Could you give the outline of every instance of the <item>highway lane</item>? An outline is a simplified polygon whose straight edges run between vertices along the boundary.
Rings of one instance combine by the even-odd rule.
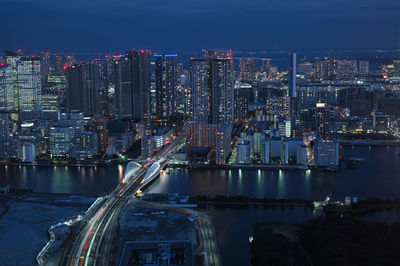
[[[144,185],[142,182],[148,168],[147,164],[133,177],[127,182],[118,185],[106,199],[104,203],[92,217],[86,221],[84,226],[76,230],[79,232],[74,241],[70,241],[65,250],[64,256],[60,261],[64,265],[78,266],[85,265],[108,265],[115,259],[112,253],[115,249],[114,244],[113,237],[120,214],[124,206],[128,203],[130,196],[134,195]],[[162,150],[159,156],[156,156],[151,159],[152,162],[156,161],[160,163],[162,169],[175,152],[183,145],[184,137],[182,133],[178,138],[173,141],[169,146]],[[157,174],[149,180],[153,179]]]

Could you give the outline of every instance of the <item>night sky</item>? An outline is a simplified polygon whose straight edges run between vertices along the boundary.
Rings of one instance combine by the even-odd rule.
[[[400,0],[394,0],[173,0],[63,0],[0,0],[0,49],[18,49],[60,51],[95,51],[120,50],[136,47],[155,49],[197,50],[203,48],[228,48],[244,50],[286,50],[290,49],[301,50],[357,50],[400,49]]]

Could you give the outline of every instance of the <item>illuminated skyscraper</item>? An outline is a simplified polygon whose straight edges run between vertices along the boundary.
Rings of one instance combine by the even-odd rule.
[[[125,56],[120,58],[120,60],[116,60],[114,64],[114,76],[116,105],[116,112],[119,117],[130,117],[143,120],[148,117],[147,114],[151,111],[149,110],[150,104],[150,51],[146,50],[138,50],[134,49],[125,53]]]
[[[42,52],[40,53],[41,59],[41,73],[42,83],[43,85],[46,81],[47,83],[47,77],[49,76],[50,72],[50,52]]]
[[[178,76],[177,78],[178,71],[177,54],[164,54],[162,55],[155,55],[155,79],[156,101],[156,112],[157,116],[162,117],[167,117],[172,115],[176,113],[177,109],[177,88]]]
[[[360,60],[358,63],[359,68],[358,71],[358,72],[366,74],[369,73],[369,60]]]
[[[5,52],[6,56],[6,64],[11,66],[12,73],[13,87],[13,95],[14,107],[17,108],[19,107],[18,102],[18,78],[17,67],[17,63],[20,59],[22,55],[20,53],[9,51],[7,51]]]
[[[94,61],[85,63],[74,65],[67,69],[67,77],[68,81],[67,94],[67,106],[69,110],[77,110],[83,112],[87,116],[96,115],[100,113],[100,105],[101,93],[104,89],[105,85],[105,81],[102,77],[101,66]]]
[[[289,76],[288,91],[288,95],[290,99],[290,107],[291,127],[292,131],[295,127],[295,123],[297,114],[297,110],[296,89],[296,66],[297,68],[296,61],[296,53],[294,52],[290,52],[289,55]]]
[[[41,108],[41,85],[40,66],[40,62],[39,58],[28,58],[23,58],[17,63],[18,87],[18,102],[19,110],[36,110]]]
[[[205,116],[208,117],[206,122],[213,124],[229,124],[233,122],[234,115],[233,110],[233,62],[232,51],[203,51],[203,59],[191,59],[191,66],[190,79],[192,100],[193,116],[194,122],[204,122]]]
[[[267,59],[262,59],[261,64],[261,72],[265,73],[270,74],[271,64],[271,59],[269,59],[265,58]]]
[[[248,59],[240,59],[239,63],[240,73],[240,78],[243,80],[248,81],[252,81],[255,79],[256,69],[254,59],[250,58],[246,58]]]
[[[13,109],[14,108],[13,89],[13,83],[12,68],[9,64],[4,66],[0,67],[0,109],[9,111]]]
[[[344,59],[338,61],[337,72],[337,79],[340,80],[353,80],[355,76],[355,73],[357,69],[357,62],[354,60],[350,60]]]
[[[296,98],[296,53],[294,52],[290,52],[289,55],[289,76],[288,91],[288,96],[291,98]]]
[[[196,59],[192,58],[190,61],[190,79],[191,97],[192,117],[192,121],[201,123],[208,122],[208,113],[209,109],[208,92],[207,71],[208,69],[207,60],[201,59]]]
[[[55,69],[56,73],[60,74],[64,72],[64,67],[63,58],[60,56],[56,56],[55,59]]]
[[[71,55],[65,55],[64,58],[65,66],[67,67],[71,67],[71,66],[76,64],[77,62],[75,58],[75,56]]]

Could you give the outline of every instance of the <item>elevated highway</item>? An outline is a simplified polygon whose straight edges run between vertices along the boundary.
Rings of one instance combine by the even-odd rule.
[[[152,158],[149,163],[142,165],[135,162],[129,162],[125,170],[123,181],[106,197],[102,200],[101,204],[97,204],[96,208],[75,224],[71,225],[72,231],[70,238],[66,241],[65,246],[59,257],[58,262],[59,265],[72,265],[76,266],[89,265],[112,265],[116,263],[116,251],[115,246],[117,234],[115,234],[117,227],[120,213],[126,205],[131,197],[139,190],[156,178],[176,151],[184,144],[184,134],[182,134]]]

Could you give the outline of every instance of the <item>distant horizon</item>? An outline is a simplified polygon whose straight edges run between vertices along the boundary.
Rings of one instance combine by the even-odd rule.
[[[232,49],[234,54],[249,57],[248,58],[265,55],[265,59],[272,55],[280,57],[281,56],[285,56],[291,51],[296,52],[301,60],[304,57],[308,58],[325,56],[330,57],[357,59],[371,58],[372,59],[389,59],[391,58],[396,59],[396,57],[400,59],[400,49],[387,49],[365,50],[319,50],[291,49],[285,50],[281,49],[273,50],[268,50],[264,49],[254,50],[249,49],[245,50],[241,49]],[[26,49],[18,47],[14,49],[7,48],[5,49],[0,49],[0,55],[4,55],[5,51],[16,51],[20,49],[25,53],[38,55],[42,52],[49,52],[53,55],[89,55],[95,56],[104,55],[117,55],[133,49],[146,49],[151,50],[152,54],[155,53],[161,54],[166,53],[177,53],[178,55],[200,55],[202,49],[209,50],[228,50],[232,48],[213,48],[191,49],[153,49],[146,47],[136,47],[121,49],[106,49],[102,51],[68,50],[60,51],[62,50],[40,49],[39,50],[33,49]],[[375,58],[367,57],[369,56],[373,56]]]

